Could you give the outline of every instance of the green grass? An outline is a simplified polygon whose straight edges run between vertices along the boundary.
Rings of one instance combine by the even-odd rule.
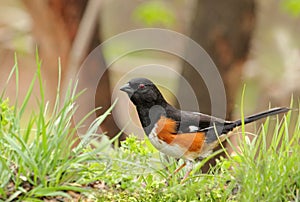
[[[96,137],[95,132],[97,128],[109,113],[111,109],[97,119],[90,128],[83,138],[81,138],[82,142],[76,146],[74,143],[79,138],[75,136],[76,129],[79,125],[72,127],[72,119],[77,107],[75,104],[76,97],[80,94],[76,94],[76,87],[71,88],[65,93],[64,103],[60,103],[60,96],[59,94],[60,84],[58,84],[57,95],[53,110],[49,111],[48,105],[44,99],[44,92],[40,69],[41,63],[37,55],[37,70],[28,90],[28,92],[21,104],[21,108],[16,107],[19,100],[16,101],[15,106],[10,107],[8,98],[4,98],[5,91],[0,98],[0,112],[1,116],[0,129],[0,199],[10,201],[17,199],[20,200],[26,200],[43,199],[43,197],[60,195],[67,198],[71,198],[67,191],[80,192],[90,191],[76,183],[82,179],[80,172],[86,172],[87,168],[81,165],[94,161],[99,161],[94,156],[106,147],[99,147],[95,149],[89,149],[93,141]],[[31,113],[30,118],[26,120],[26,124],[22,123],[25,110],[29,100],[32,96],[33,85],[38,82],[40,89],[40,97],[37,101],[39,109]],[[16,62],[11,74],[15,74],[18,87],[18,67]],[[25,128],[20,126],[25,124]]]
[[[184,174],[184,169],[167,181],[168,174],[174,171],[182,162],[163,156],[152,146],[147,138],[141,141],[132,135],[119,146],[111,147],[113,140],[109,140],[100,134],[96,134],[96,129],[109,114],[112,108],[96,120],[81,139],[81,143],[76,146],[74,137],[76,130],[81,125],[72,126],[72,117],[76,110],[75,100],[82,93],[76,94],[76,85],[70,85],[62,104],[60,100],[60,84],[58,84],[57,95],[53,109],[50,111],[44,96],[44,90],[40,73],[41,63],[37,55],[37,70],[24,101],[17,100],[13,106],[10,105],[4,89],[0,99],[0,201],[42,201],[46,199],[51,199],[91,201],[300,201],[300,119],[299,110],[291,111],[281,119],[274,117],[267,119],[251,142],[246,135],[244,124],[240,129],[241,139],[239,147],[240,152],[236,151],[237,155],[219,159],[217,165],[211,168],[208,174],[201,173],[200,169],[206,160],[197,163],[191,175],[183,185],[179,183]],[[32,97],[32,89],[36,82],[40,87],[40,95],[37,99],[38,109],[25,117],[29,101]],[[18,78],[18,66],[17,61],[10,77],[14,75]],[[243,116],[243,101],[240,112]],[[95,141],[101,137],[103,141]]]

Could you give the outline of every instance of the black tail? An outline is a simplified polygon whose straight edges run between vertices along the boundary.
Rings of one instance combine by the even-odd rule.
[[[291,108],[283,107],[279,107],[277,108],[273,108],[267,111],[261,112],[257,114],[252,115],[244,118],[244,123],[247,124],[255,121],[269,116],[276,115],[282,113],[288,112],[290,109]],[[243,124],[241,119],[236,121],[235,121],[226,125],[225,126],[223,130],[224,132],[228,132],[237,127]]]

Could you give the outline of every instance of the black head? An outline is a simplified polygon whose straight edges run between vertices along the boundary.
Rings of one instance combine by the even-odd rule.
[[[162,106],[166,104],[166,102],[162,95],[156,86],[149,80],[145,78],[134,78],[127,83],[119,89],[127,93],[133,103],[137,106],[151,107],[155,105],[162,105]]]

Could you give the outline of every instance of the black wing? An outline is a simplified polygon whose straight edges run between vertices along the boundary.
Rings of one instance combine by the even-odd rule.
[[[232,130],[236,127],[241,125],[242,123],[241,119],[234,121],[226,121],[222,119],[211,116],[204,114],[193,112],[181,111],[173,108],[172,110],[167,111],[167,115],[176,120],[177,124],[177,132],[180,133],[206,132],[206,142],[212,142],[218,139],[216,133],[219,135],[225,134]],[[291,108],[282,107],[278,107],[280,108],[275,108],[252,115],[244,118],[244,123],[247,124],[266,117],[282,113],[288,112]]]
[[[167,117],[171,118],[176,121],[177,125],[177,131],[175,131],[179,134],[184,133],[204,132],[208,132],[212,131],[215,132],[215,128],[216,130],[217,128],[218,134],[224,133],[223,129],[225,125],[229,125],[233,123],[232,122],[204,114],[196,112],[183,111],[172,108],[168,109],[170,110],[167,109]],[[213,139],[217,139],[216,138],[215,134],[214,137]]]

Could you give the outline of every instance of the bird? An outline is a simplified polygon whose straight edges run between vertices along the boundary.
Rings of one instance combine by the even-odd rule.
[[[183,159],[184,163],[174,171],[173,175],[186,166],[186,172],[182,180],[183,182],[188,177],[193,168],[194,163],[198,159],[202,159],[208,156],[213,150],[216,147],[229,136],[230,132],[237,127],[242,125],[242,120],[230,121],[219,118],[198,112],[184,111],[176,108],[169,104],[157,87],[152,81],[146,78],[133,78],[121,87],[120,90],[126,92],[131,101],[135,106],[142,126],[152,145],[161,152],[177,159]],[[244,118],[244,125],[269,116],[288,112],[290,109],[286,107],[277,107]]]

